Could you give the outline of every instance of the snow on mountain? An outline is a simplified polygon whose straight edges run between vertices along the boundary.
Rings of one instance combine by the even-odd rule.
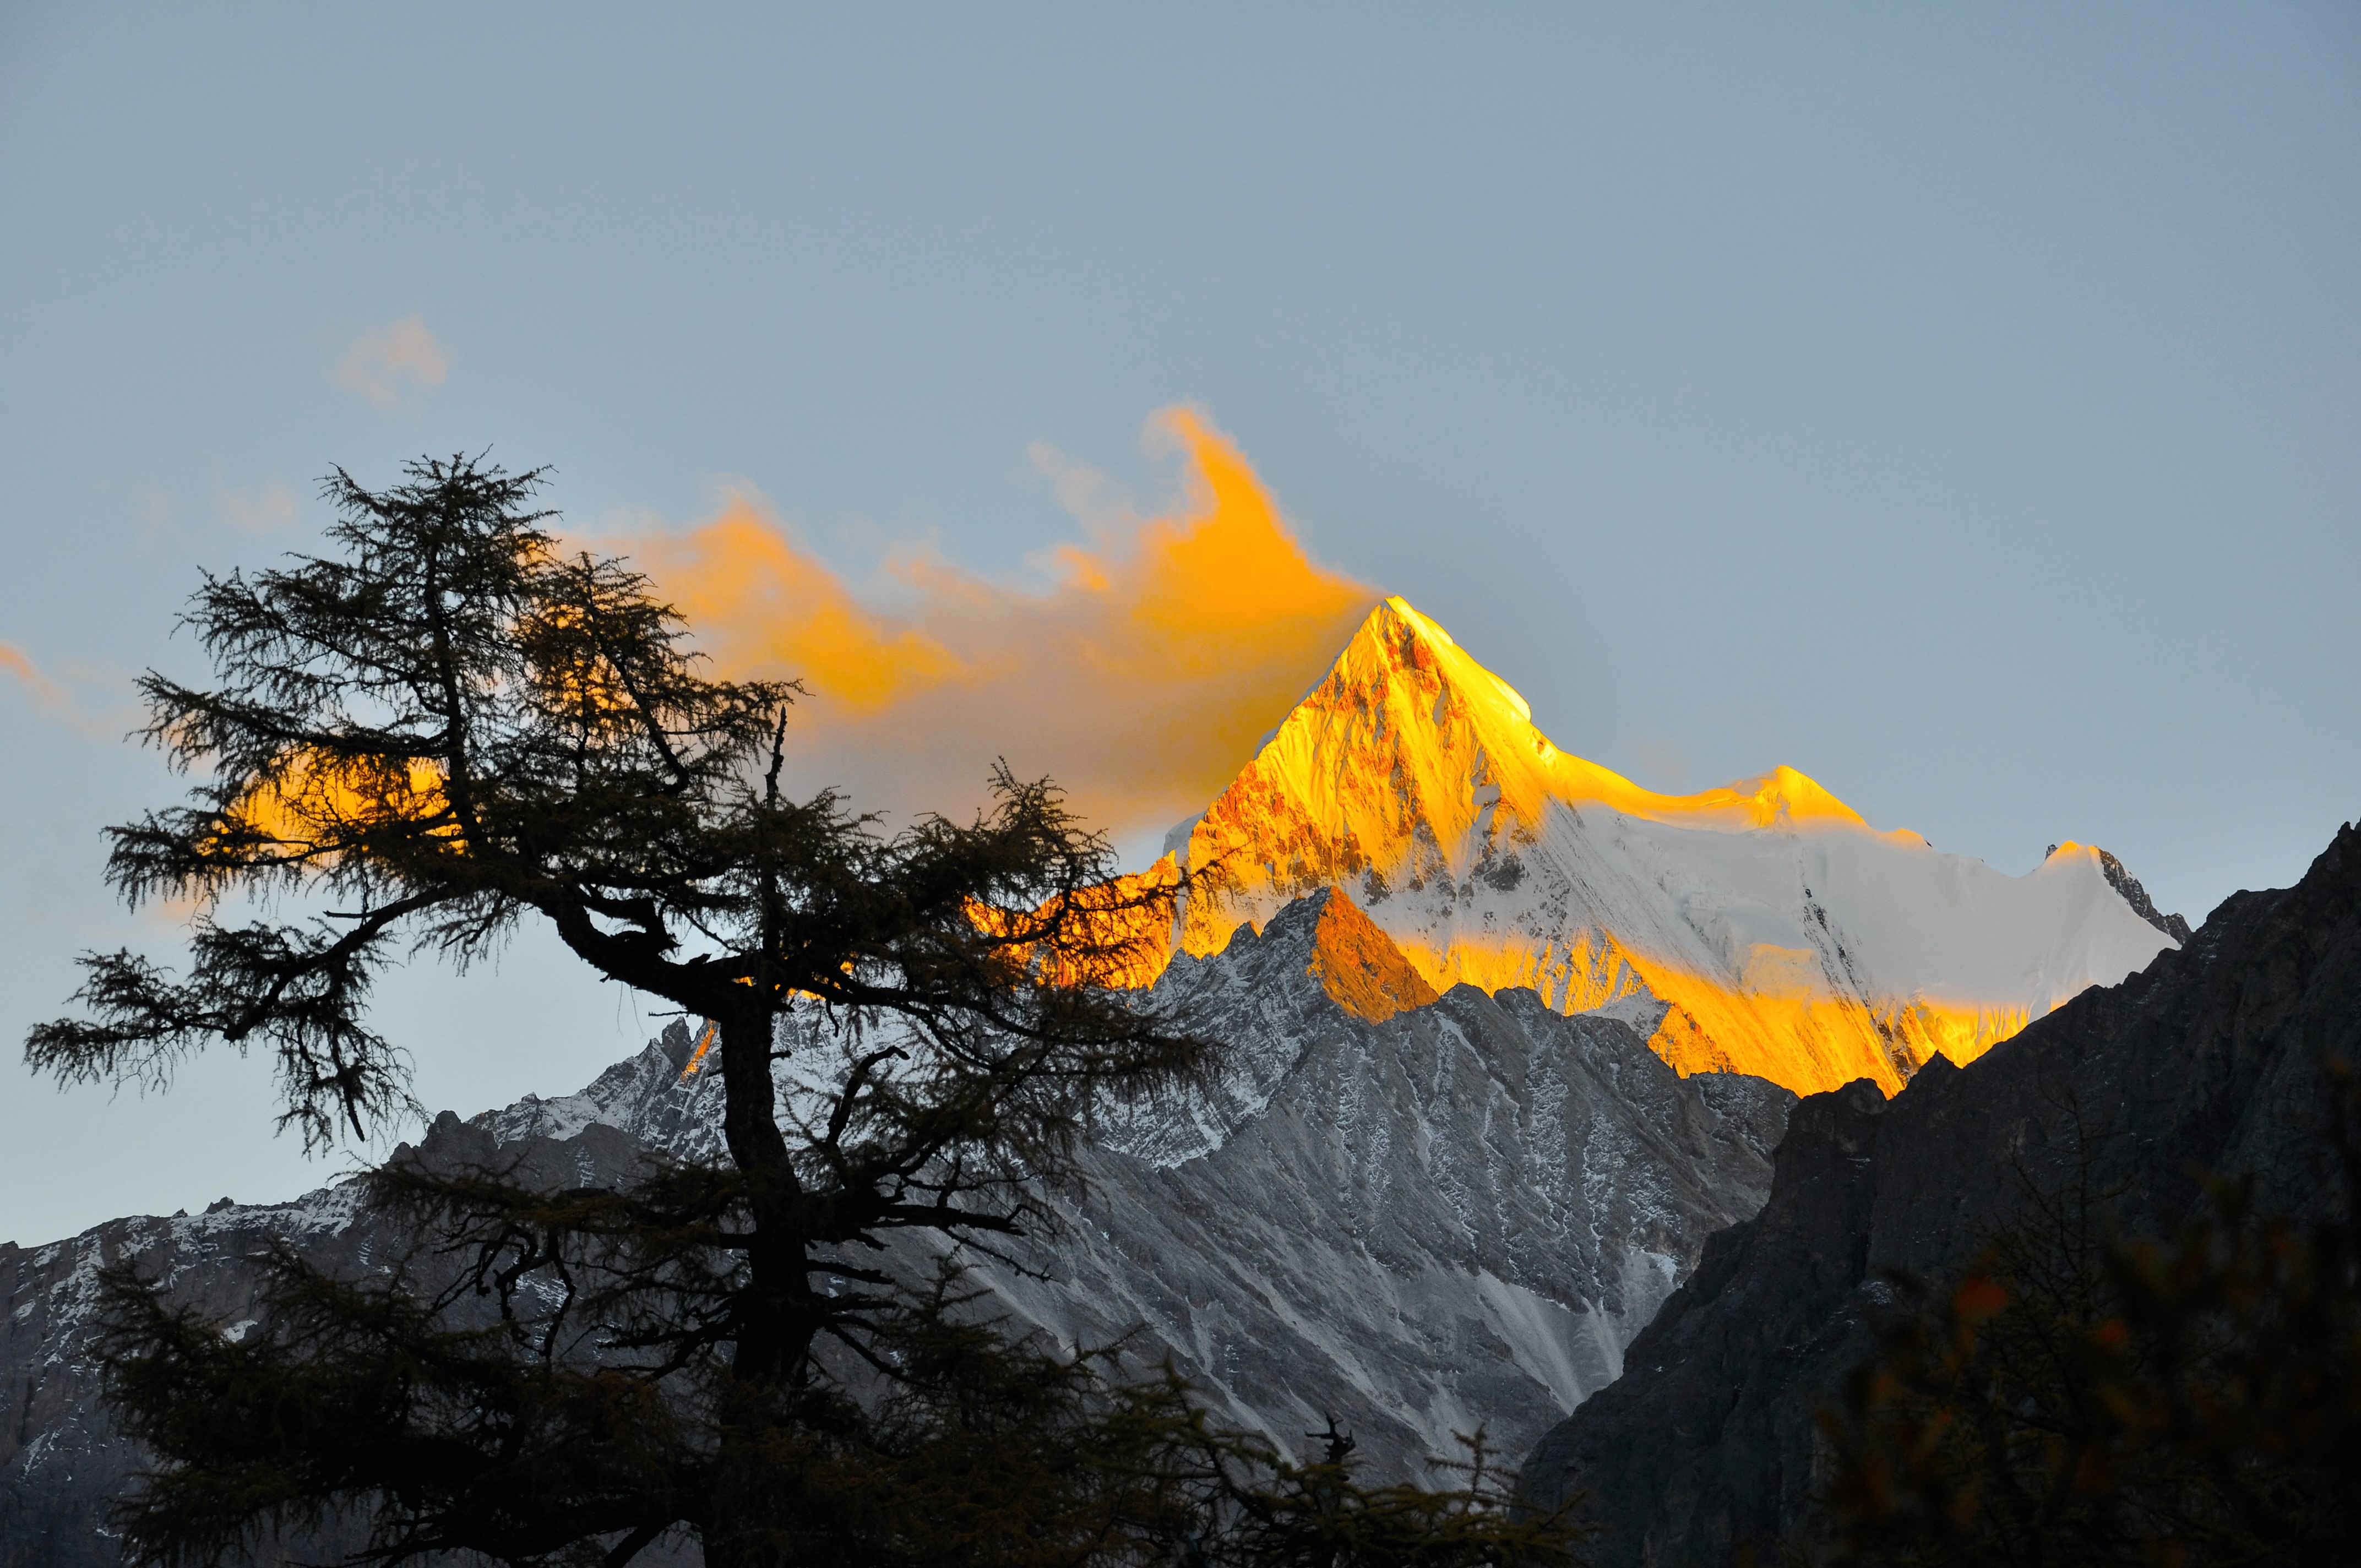
[[[2070,843],[2022,877],[1932,848],[1913,832],[1879,832],[1814,781],[1789,767],[1697,795],[1664,796],[1559,750],[1534,728],[1526,701],[1400,598],[1377,607],[1342,653],[1208,810],[1168,840],[1180,864],[1225,863],[1238,885],[1224,903],[1198,899],[1179,923],[1180,951],[1218,951],[1240,919],[1260,924],[1290,900],[1324,886],[1346,892],[1433,986],[1530,987],[1567,1014],[1609,1006],[1647,1026],[1653,1048],[1681,1072],[1735,1069],[1806,1093],[1867,1076],[1890,1093],[1937,1051],[1962,1064],[2080,992],[2136,971],[2174,939],[2113,856]]]

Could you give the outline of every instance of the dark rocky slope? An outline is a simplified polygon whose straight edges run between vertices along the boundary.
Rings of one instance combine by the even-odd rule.
[[[1696,1273],[1628,1350],[1626,1374],[1547,1434],[1523,1473],[1527,1496],[1552,1502],[1580,1490],[1604,1532],[1592,1548],[1602,1567],[1729,1563],[1738,1546],[1810,1531],[1810,1496],[1827,1476],[1813,1413],[1837,1400],[1845,1373],[1871,1354],[1892,1302],[1889,1271],[1938,1278],[1957,1272],[2035,1190],[2059,1191],[2086,1173],[2097,1191],[2122,1188],[2115,1221],[2132,1233],[2163,1227],[2185,1215],[2199,1194],[2199,1171],[2253,1172],[2261,1206],[2308,1216],[2339,1191],[2323,1129],[2326,1059],[2361,1060],[2361,833],[2347,826],[2294,889],[2234,894],[2180,950],[2168,950],[2121,986],[2086,992],[1963,1070],[1934,1061],[1889,1103],[1865,1082],[1801,1101],[1778,1151],[1772,1196],[1760,1216],[1713,1237]]]

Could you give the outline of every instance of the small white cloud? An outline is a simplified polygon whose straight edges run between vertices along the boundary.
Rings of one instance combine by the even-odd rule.
[[[407,397],[439,386],[446,379],[450,356],[427,329],[421,315],[413,315],[365,334],[351,345],[335,370],[335,382],[387,411],[399,407]]]
[[[214,508],[220,519],[241,532],[260,535],[292,530],[297,521],[297,501],[288,485],[275,480],[258,491],[234,490],[222,484],[216,476]]]

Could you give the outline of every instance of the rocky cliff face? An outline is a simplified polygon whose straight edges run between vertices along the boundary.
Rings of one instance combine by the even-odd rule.
[[[1563,1015],[1529,992],[1433,991],[1379,931],[1341,895],[1321,894],[1240,931],[1220,954],[1175,962],[1147,1004],[1183,1008],[1229,1048],[1220,1073],[1191,1092],[1107,1109],[1100,1142],[1085,1158],[1088,1193],[1060,1198],[1060,1232],[1026,1241],[1016,1268],[978,1262],[1009,1317],[1068,1342],[1108,1343],[1128,1332],[1136,1365],[1171,1356],[1228,1420],[1258,1428],[1293,1450],[1331,1414],[1356,1434],[1377,1474],[1406,1475],[1480,1424],[1510,1453],[1621,1371],[1625,1346],[1696,1262],[1707,1236],[1761,1206],[1791,1094],[1737,1074],[1677,1078],[1625,1018]],[[0,1529],[0,1560],[13,1563],[70,1541],[108,1559],[90,1524],[137,1461],[107,1428],[92,1359],[95,1271],[130,1256],[242,1333],[256,1318],[251,1257],[278,1237],[348,1273],[381,1269],[405,1245],[338,1185],[287,1205],[119,1222],[42,1248],[0,1248],[0,1481],[16,1511]],[[686,1028],[678,1027],[577,1094],[434,1124],[421,1152],[433,1162],[522,1157],[552,1185],[610,1183],[650,1147],[692,1157],[717,1149],[720,1085]],[[911,1250],[899,1262],[917,1276],[933,1260]]]
[[[1032,1255],[1052,1277],[1045,1284],[986,1270],[1006,1300],[1064,1340],[1104,1340],[1138,1324],[1241,1423],[1258,1427],[1292,1450],[1330,1414],[1355,1431],[1380,1471],[1404,1475],[1481,1424],[1511,1453],[1621,1370],[1624,1347],[1692,1266],[1718,1215],[1752,1213],[1767,1184],[1767,1157],[1793,1097],[1765,1081],[1730,1074],[1678,1079],[1620,1018],[1562,1016],[1527,990],[1488,996],[1470,985],[1374,1021],[1339,1005],[1371,990],[1361,959],[1384,939],[1334,893],[1292,906],[1257,936],[1242,929],[1220,959],[1178,967],[1164,984],[1173,1002],[1195,1004],[1258,1064],[1219,1112],[1147,1124],[1191,1130],[1194,1141],[1128,1134],[1088,1163],[1096,1199],[1071,1211],[1067,1237]],[[1272,997],[1318,996],[1293,1017],[1264,1023]]]
[[[1523,1481],[1529,1495],[1552,1501],[1583,1490],[1606,1533],[1593,1547],[1601,1565],[1721,1563],[1745,1541],[1767,1541],[1811,1524],[1810,1497],[1825,1477],[1812,1415],[1837,1400],[1844,1373],[1872,1353],[1890,1304],[1889,1270],[1939,1279],[1956,1273],[2034,1191],[2061,1191],[2086,1168],[2093,1190],[2121,1190],[2115,1221],[2132,1233],[2175,1223],[2198,1196],[2197,1170],[2255,1174],[2262,1207],[2306,1215],[2339,1191],[2323,1128],[2325,1060],[2361,1062],[2361,833],[2348,826],[2292,890],[2235,894],[2180,948],[2117,987],[2088,992],[1964,1069],[1932,1062],[1891,1102],[1864,1082],[1799,1102],[1778,1151],[1772,1195],[1761,1215],[1711,1239],[1697,1272],[1626,1352],[1626,1375],[1549,1433],[1532,1456]]]

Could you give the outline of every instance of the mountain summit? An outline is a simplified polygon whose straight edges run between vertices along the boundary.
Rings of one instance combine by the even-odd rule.
[[[1891,1093],[1935,1053],[1962,1064],[2089,986],[2117,982],[2175,941],[2132,905],[2103,850],[2069,844],[2022,877],[1933,849],[1913,832],[1879,832],[1815,781],[1790,767],[1690,796],[1662,795],[1557,748],[1533,726],[1525,699],[1399,597],[1374,609],[1319,685],[1300,701],[1225,791],[1168,844],[1179,861],[1201,866],[1222,857],[1240,883],[1233,898],[1184,909],[1177,933],[1180,948],[1199,956],[1221,950],[1243,916],[1257,928],[1291,900],[1326,887],[1345,893],[1434,989],[1531,987],[1562,1013],[1609,1009],[1637,1024],[1676,1070],[1741,1070],[1810,1093],[1867,1076]]]

